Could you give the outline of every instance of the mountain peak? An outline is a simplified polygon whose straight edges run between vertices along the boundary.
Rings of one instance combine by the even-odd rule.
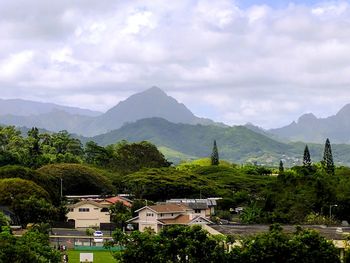
[[[156,94],[167,95],[162,89],[156,86],[152,86],[152,87],[140,93],[147,93]]]
[[[306,113],[308,114],[303,114],[300,118],[299,116],[298,123],[307,123],[311,121],[317,120],[317,117],[312,113]]]
[[[348,117],[350,113],[350,104],[346,104],[345,106],[340,109],[336,115],[337,116],[339,116],[344,115]]]

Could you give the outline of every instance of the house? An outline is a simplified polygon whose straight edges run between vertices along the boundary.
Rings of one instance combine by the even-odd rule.
[[[217,200],[219,200],[223,198],[218,198],[212,197],[214,198],[198,199],[172,199],[165,201],[168,203],[180,203],[185,204],[194,210],[202,216],[207,217],[209,218],[210,216],[215,215],[215,208],[217,205]]]
[[[211,223],[211,221],[203,216],[199,213],[185,204],[173,203],[164,203],[156,205],[146,206],[134,211],[138,213],[138,216],[134,218],[127,221],[129,223],[137,223],[139,227],[139,231],[143,232],[146,229],[151,229],[158,233],[164,226],[173,225],[183,225],[202,224],[206,225]]]
[[[67,216],[68,222],[74,222],[75,228],[81,228],[96,227],[100,228],[101,224],[110,223],[109,205],[102,204],[95,201],[89,200],[83,200],[73,204],[68,205],[67,207],[69,211],[66,216]]]
[[[100,201],[101,204],[112,205],[113,205],[119,202],[123,204],[125,207],[130,208],[132,207],[132,201],[129,199],[125,197],[121,196],[117,195],[119,196],[115,196],[107,198],[102,201]]]

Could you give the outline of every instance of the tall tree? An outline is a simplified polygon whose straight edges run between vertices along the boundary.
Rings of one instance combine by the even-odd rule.
[[[312,163],[311,160],[310,153],[307,145],[306,145],[304,150],[303,159],[303,166],[306,167],[310,167]]]
[[[284,167],[283,162],[284,161],[280,160],[279,167],[279,174],[282,174],[284,171]]]
[[[332,154],[331,145],[329,140],[327,137],[325,144],[323,159],[323,164],[325,169],[328,174],[334,174],[334,168],[335,170],[334,163]]]
[[[219,165],[219,157],[218,150],[216,142],[216,140],[214,140],[213,151],[212,149],[211,160],[211,165]]]

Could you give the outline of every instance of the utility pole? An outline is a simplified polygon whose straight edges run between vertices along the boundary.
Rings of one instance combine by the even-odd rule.
[[[63,180],[61,176],[60,179],[60,191],[61,201],[63,197]]]
[[[329,216],[331,220],[332,217],[332,207],[336,207],[339,205],[335,204],[334,205],[330,205],[329,208]]]

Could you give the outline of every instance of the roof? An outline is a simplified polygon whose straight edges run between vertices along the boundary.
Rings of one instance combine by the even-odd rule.
[[[123,204],[124,206],[131,207],[132,205],[132,201],[126,198],[119,196],[113,196],[115,197],[106,198],[104,201],[108,202],[112,204],[114,204],[118,202],[124,203]]]
[[[211,227],[221,233],[225,235],[231,235],[242,236],[242,237],[254,235],[261,233],[268,232],[269,230],[269,225],[212,225]],[[344,240],[346,236],[350,231],[350,227],[328,227],[320,225],[306,225],[301,228],[307,229],[311,229],[316,231],[326,238],[330,240]],[[284,225],[282,227],[284,232],[290,233],[295,232],[296,228],[292,225]]]
[[[156,213],[183,213],[189,210],[191,210],[191,208],[190,208],[184,204],[165,203],[161,204],[160,204],[149,206],[145,206],[135,211],[136,212],[138,212],[142,210],[147,208],[155,212]]]
[[[186,224],[190,223],[191,219],[190,221],[190,216],[188,215],[178,215],[177,217],[169,219],[159,219],[157,220],[164,224],[168,225],[173,224]]]
[[[203,203],[207,205],[209,207],[216,206],[217,204],[217,200],[219,200],[222,198],[216,198],[198,199],[191,199],[183,198],[185,199],[178,198],[180,199],[173,199],[167,200],[167,203],[187,203],[185,204],[194,203]]]
[[[158,213],[164,213],[181,212],[185,212],[192,209],[189,208],[189,207],[184,204],[175,204],[168,203],[164,204],[159,204],[151,206],[148,207]]]
[[[208,209],[208,205],[205,203],[193,202],[195,203],[187,203],[188,206],[193,209],[205,210]]]
[[[206,218],[201,216],[196,216],[198,217],[193,218],[189,224],[195,224],[197,220],[200,220],[205,221],[209,224],[213,224],[213,222]]]
[[[94,201],[90,200],[83,200],[74,204],[71,204],[66,207],[71,208],[75,208],[88,204],[101,208],[106,208],[110,207],[108,205],[104,205]]]

